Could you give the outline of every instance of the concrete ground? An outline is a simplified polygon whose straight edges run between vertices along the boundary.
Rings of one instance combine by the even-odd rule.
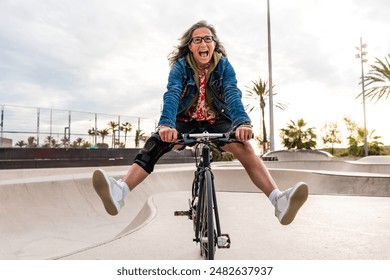
[[[112,217],[106,213],[91,184],[91,176],[94,168],[27,169],[23,170],[0,170],[0,249],[0,259],[6,260],[37,259],[139,259],[169,259],[199,259],[199,248],[193,241],[192,222],[185,217],[174,217],[173,212],[177,210],[187,210],[194,168],[194,164],[173,164],[169,165],[158,165],[154,173],[127,197],[125,207],[118,216]],[[216,259],[254,260],[258,259],[281,260],[289,259],[302,260],[333,260],[350,259],[377,260],[390,259],[390,164],[371,162],[346,162],[310,161],[290,162],[266,162],[271,173],[281,189],[286,189],[298,181],[306,181],[310,189],[310,196],[293,223],[283,227],[274,216],[274,210],[267,198],[255,188],[239,163],[214,163],[213,167],[218,193],[218,203],[221,219],[222,231],[230,235],[232,242],[230,249],[217,249]],[[128,170],[126,166],[103,168],[112,176],[119,178]]]

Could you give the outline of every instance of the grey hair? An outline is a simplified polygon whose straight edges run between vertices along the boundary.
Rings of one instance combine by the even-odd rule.
[[[186,31],[183,34],[179,40],[179,45],[175,47],[175,48],[168,56],[169,65],[172,67],[180,57],[186,56],[190,51],[188,46],[191,42],[193,32],[197,29],[204,27],[210,30],[214,39],[215,43],[215,51],[220,53],[224,56],[227,56],[226,50],[222,44],[219,40],[216,33],[215,27],[204,20],[198,22],[193,25]]]

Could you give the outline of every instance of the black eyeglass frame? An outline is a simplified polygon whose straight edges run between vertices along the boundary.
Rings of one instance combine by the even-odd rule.
[[[207,36],[199,37],[195,37],[191,38],[191,43],[198,44],[199,44],[203,41],[202,40],[206,43],[212,43],[214,41],[214,37],[211,35],[205,35]]]

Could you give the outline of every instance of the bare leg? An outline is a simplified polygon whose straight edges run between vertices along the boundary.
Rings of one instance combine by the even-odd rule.
[[[263,162],[256,155],[250,143],[246,141],[243,145],[236,143],[229,144],[222,147],[223,150],[230,152],[239,160],[247,172],[252,181],[259,189],[263,191],[266,196],[268,197],[274,189],[277,189],[277,186]]]
[[[132,190],[144,180],[149,174],[141,167],[137,164],[132,164],[127,173],[123,179],[123,181],[127,184],[130,189],[131,190]]]
[[[283,192],[279,191],[276,184],[262,161],[256,156],[250,142],[245,142],[244,145],[235,143],[224,146],[223,149],[234,154],[239,161],[241,162],[254,184],[260,189],[261,189],[275,207],[275,214],[282,225],[288,225],[293,221],[299,209],[305,202],[308,196],[308,188],[306,184],[301,181],[291,188]]]

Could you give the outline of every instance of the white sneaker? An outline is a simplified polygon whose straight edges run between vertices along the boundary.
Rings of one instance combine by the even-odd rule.
[[[279,220],[282,225],[287,225],[291,223],[294,219],[298,211],[308,198],[308,187],[304,182],[300,182],[291,188],[286,190],[279,195],[277,199],[275,210],[275,215]]]
[[[121,180],[118,181],[111,177],[108,177],[103,170],[99,169],[94,171],[92,179],[93,184],[94,188],[98,195],[101,199],[106,210],[110,215],[117,215],[124,204],[124,199],[127,195],[129,193],[129,189],[126,183]]]

